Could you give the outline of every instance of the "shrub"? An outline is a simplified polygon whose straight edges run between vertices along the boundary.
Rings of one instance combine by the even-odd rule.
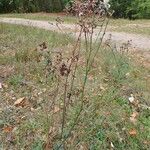
[[[17,12],[39,12],[37,11],[51,12],[56,11],[54,12],[62,11],[65,5],[68,1],[66,0],[1,0],[0,5],[0,13],[4,13]]]
[[[113,9],[115,11],[113,15],[114,17],[119,18],[124,18],[135,19],[144,18],[149,19],[150,17],[150,11],[149,13],[150,7],[150,1],[148,0],[131,0],[133,1],[129,0],[110,0],[111,9]]]

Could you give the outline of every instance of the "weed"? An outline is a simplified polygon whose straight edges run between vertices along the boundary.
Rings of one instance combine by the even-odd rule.
[[[21,84],[21,82],[23,79],[22,75],[13,75],[15,76],[11,76],[9,80],[9,83],[14,86],[19,86],[17,85]]]
[[[149,133],[149,110],[144,109],[149,107],[145,99],[149,99],[148,88],[148,70],[141,69],[140,66],[134,65],[130,57],[128,49],[124,48],[118,49],[114,49],[109,42],[105,48],[102,43],[109,20],[105,14],[96,16],[92,9],[86,9],[93,6],[86,2],[79,5],[81,9],[86,3],[86,6],[79,15],[79,24],[80,30],[77,39],[67,38],[68,35],[64,35],[37,29],[3,24],[3,31],[0,35],[3,40],[2,45],[4,53],[0,53],[0,55],[3,59],[1,61],[3,65],[11,64],[15,66],[13,75],[5,78],[2,83],[3,88],[0,92],[1,96],[0,103],[0,115],[3,118],[4,122],[0,135],[2,135],[0,139],[2,144],[0,146],[4,149],[96,149],[125,149],[148,149]],[[28,101],[29,105],[25,107],[18,107],[14,106],[14,101],[21,97],[25,97]],[[136,125],[130,121],[130,116],[135,110],[139,115]],[[128,97],[132,94],[139,103],[135,106],[129,102]],[[94,38],[94,31],[98,24],[102,24],[99,32],[98,37]],[[11,47],[7,47],[7,53],[5,50],[6,45],[11,45]],[[9,56],[7,61],[3,60]]]

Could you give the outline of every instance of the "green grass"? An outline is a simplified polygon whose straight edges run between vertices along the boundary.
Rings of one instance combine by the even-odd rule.
[[[113,19],[115,20],[111,20],[110,23],[111,24],[110,31],[124,32],[129,33],[139,34],[143,35],[150,36],[150,20],[135,20],[119,19]]]
[[[7,77],[0,73],[0,82],[1,82],[7,85],[0,93],[0,149],[20,149],[43,150],[43,145],[47,139],[47,135],[49,131],[49,127],[52,123],[52,113],[50,110],[51,102],[53,99],[53,94],[58,82],[55,77],[54,74],[50,73],[46,76],[48,70],[45,68],[48,60],[52,60],[57,51],[61,51],[66,59],[71,51],[74,44],[74,40],[66,35],[56,33],[34,28],[28,27],[4,24],[0,24],[0,71],[7,73]],[[129,54],[121,54],[117,52],[115,53],[108,48],[103,48],[97,55],[90,73],[89,78],[85,90],[84,108],[79,118],[78,124],[76,125],[71,137],[66,141],[67,149],[77,149],[81,147],[93,150],[101,150],[110,149],[110,143],[112,142],[116,150],[122,150],[126,149],[131,150],[149,150],[150,130],[150,119],[149,110],[139,108],[139,116],[136,124],[131,123],[129,119],[134,110],[130,105],[128,101],[128,98],[132,92],[140,102],[142,105],[149,105],[149,90],[150,86],[148,77],[150,70],[143,68],[143,66],[137,65]],[[73,99],[74,105],[69,107],[68,111],[67,122],[65,129],[66,136],[80,105],[77,94],[74,94]],[[85,69],[84,59],[85,53],[83,43],[82,48],[82,55],[81,63],[78,68],[75,83],[75,93],[80,90],[84,71]],[[21,97],[26,97],[32,106],[21,108],[14,105],[15,100]],[[39,53],[33,50],[42,42],[46,42],[48,47],[48,52]],[[61,113],[55,115],[55,128],[59,130],[60,125],[58,124]],[[62,90],[65,86],[62,86],[57,101],[61,108],[62,98]],[[56,150],[60,142],[58,137],[56,136],[53,143]],[[138,133],[134,136],[130,136],[129,131],[134,128]],[[11,126],[14,128],[13,131],[7,132],[3,128]],[[6,69],[4,69],[14,67],[13,72]],[[36,60],[42,55],[45,59]],[[59,84],[64,84],[64,80],[63,77]],[[31,107],[32,107],[36,110],[31,111]]]
[[[117,29],[111,30],[113,31],[122,32],[131,33],[145,35],[149,37],[150,37],[150,26],[148,27],[137,27],[139,26],[135,27],[137,26],[133,27],[134,26],[130,27],[121,27]]]
[[[63,14],[59,14],[58,12],[58,14],[44,13],[31,13],[23,14],[19,14],[15,13],[17,14],[0,14],[0,17],[10,17],[14,18],[12,17],[18,18],[31,19],[36,20],[55,21],[57,18],[58,17],[62,19],[65,23],[74,23],[76,22],[76,18],[72,16],[68,16]]]
[[[110,24],[109,31],[123,32],[139,34],[143,35],[150,36],[150,20],[146,20],[142,19],[138,20],[118,19],[111,19]],[[59,14],[41,13],[28,13],[26,14],[0,14],[0,17],[10,17],[30,19],[38,20],[55,21],[57,17],[63,18],[61,19],[66,23],[76,23],[76,18],[72,16],[68,16],[63,14]]]
[[[131,25],[136,24],[140,24],[138,25],[142,24],[140,25],[145,24],[150,24],[150,21],[147,19],[148,20],[144,19],[131,20],[125,19],[113,19],[112,21],[111,19],[111,23],[110,21],[111,25],[115,26],[119,26],[131,24]]]

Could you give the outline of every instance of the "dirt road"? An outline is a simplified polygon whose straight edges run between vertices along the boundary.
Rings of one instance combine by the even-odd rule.
[[[147,50],[149,51],[150,49],[150,38],[142,36],[142,35],[135,34],[131,34],[122,32],[107,32],[105,36],[106,40],[108,38],[111,33],[112,36],[112,40],[117,43],[119,42],[120,43],[127,42],[128,40],[132,40],[132,46],[137,48]],[[56,23],[52,22],[44,21],[31,20],[27,19],[13,18],[0,18],[0,22],[14,24],[29,26],[36,27],[43,29],[55,31],[59,32],[57,25],[56,27]],[[61,26],[63,29],[63,30],[68,32],[71,31],[75,30],[76,26],[71,24],[64,24]],[[96,37],[96,32],[95,35]]]

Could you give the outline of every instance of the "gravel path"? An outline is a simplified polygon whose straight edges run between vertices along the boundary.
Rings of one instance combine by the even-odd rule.
[[[112,36],[112,40],[117,43],[123,43],[129,41],[127,40],[132,40],[132,46],[137,48],[148,52],[149,54],[150,52],[150,38],[137,34],[131,34],[123,32],[107,32],[105,36],[106,40],[108,38],[111,33]],[[4,23],[8,23],[13,24],[22,25],[36,27],[48,30],[60,32],[60,31],[54,22],[42,21],[33,20],[17,18],[5,18],[1,17],[0,20],[0,22]],[[67,24],[63,24],[62,26],[63,30],[69,33],[70,32],[75,33],[71,31],[73,31],[78,30],[76,26],[75,25]],[[96,36],[96,31],[95,33],[95,38]]]

